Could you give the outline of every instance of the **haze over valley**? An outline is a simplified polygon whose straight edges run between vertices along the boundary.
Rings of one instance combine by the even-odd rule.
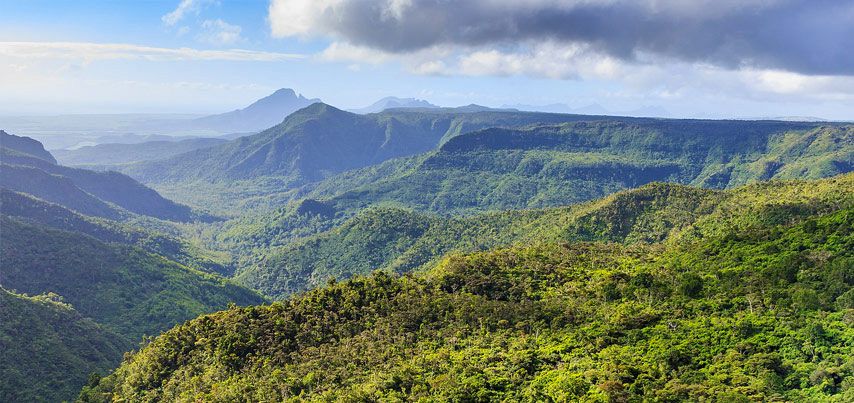
[[[0,325],[0,402],[525,401],[529,402],[750,401],[854,402],[854,58],[854,5],[843,1],[436,1],[275,0],[255,2],[191,0],[35,2],[0,4]]]

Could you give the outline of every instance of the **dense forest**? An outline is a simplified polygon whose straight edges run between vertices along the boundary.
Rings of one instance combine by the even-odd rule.
[[[852,357],[854,353],[854,243],[851,194],[815,211],[777,220],[757,222],[749,212],[736,211],[732,223],[681,242],[624,246],[616,243],[547,243],[448,257],[421,274],[398,277],[380,272],[323,287],[268,306],[237,308],[195,319],[163,334],[125,361],[114,374],[90,383],[80,396],[80,401],[241,400],[315,400],[572,401],[709,401],[850,401],[854,396]],[[785,197],[776,203],[797,210]]]
[[[225,138],[92,146],[53,155],[33,139],[0,132],[0,364],[0,401],[11,401],[504,401],[849,401],[854,399],[854,290],[854,261],[851,228],[854,215],[854,125],[839,123],[683,120],[536,113],[478,107],[393,109],[360,115],[281,92],[298,110],[268,130]],[[217,117],[246,126],[270,99]]]

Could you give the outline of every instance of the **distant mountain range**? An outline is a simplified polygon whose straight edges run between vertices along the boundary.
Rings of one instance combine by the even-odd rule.
[[[554,104],[540,105],[519,104],[507,105],[503,105],[502,108],[510,108],[522,111],[532,111],[554,113],[566,113],[571,114],[594,115],[631,116],[632,117],[670,117],[671,115],[667,110],[659,106],[645,106],[634,109],[622,111],[611,111],[596,103],[580,107],[574,108],[562,103],[552,103]]]
[[[167,220],[186,221],[202,218],[186,206],[175,203],[160,196],[157,192],[118,172],[99,172],[62,166],[57,164],[53,156],[38,142],[30,138],[12,135],[0,130],[0,154],[2,161],[0,168],[0,187],[27,194],[62,205],[84,214],[112,219],[123,219],[135,214],[149,216]]]
[[[439,106],[430,103],[424,100],[411,98],[386,97],[366,107],[348,110],[351,112],[362,114],[381,112],[388,109],[399,108],[438,108]]]
[[[52,153],[63,165],[91,167],[110,165],[118,165],[166,158],[179,154],[201,148],[209,147],[229,142],[225,138],[218,138],[190,137],[192,138],[169,140],[160,140],[129,144],[117,143],[108,143],[82,147],[72,150],[54,150]]]
[[[194,128],[203,128],[215,130],[223,133],[259,131],[281,123],[285,117],[298,110],[321,101],[317,99],[308,99],[298,94],[292,89],[282,88],[272,94],[259,100],[244,108],[225,113],[203,117],[193,120],[189,125]]]
[[[497,110],[476,105],[454,108],[414,108],[392,109],[379,113],[364,115],[344,111],[323,103],[317,103],[291,114],[280,124],[259,133],[217,146],[192,151],[165,159],[120,167],[122,171],[148,183],[164,183],[201,179],[212,181],[251,179],[266,176],[276,176],[282,179],[277,186],[282,190],[322,179],[333,174],[382,162],[392,158],[413,155],[431,150],[446,140],[459,134],[488,127],[518,127],[538,122],[555,123],[579,120],[579,116]]]

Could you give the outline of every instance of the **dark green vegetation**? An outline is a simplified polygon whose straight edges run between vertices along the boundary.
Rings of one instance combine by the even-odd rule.
[[[608,239],[665,240],[660,243],[547,243],[446,258],[421,275],[396,277],[381,273],[327,286],[269,306],[237,308],[195,319],[167,332],[127,359],[115,373],[89,385],[81,395],[81,401],[150,401],[173,400],[239,401],[332,400],[357,401],[411,400],[466,401],[851,401],[854,397],[854,207],[850,175],[834,181],[777,183],[740,188],[733,192],[700,192],[664,186],[641,189],[649,197],[614,196],[619,202],[586,205],[587,210],[603,209],[599,214],[571,220],[577,233]],[[689,198],[680,206],[667,199],[683,193],[699,199],[698,217],[691,216]],[[707,202],[719,197],[730,201]]]
[[[0,188],[0,211],[4,215],[57,229],[85,234],[107,243],[119,243],[137,246],[150,252],[161,255],[194,269],[225,275],[231,275],[231,268],[214,255],[185,240],[130,224],[87,216],[74,212],[60,205],[48,202],[20,193]]]
[[[0,153],[3,162],[0,168],[0,187],[24,193],[65,206],[83,214],[113,219],[121,219],[127,217],[130,213],[149,216],[161,219],[177,221],[188,221],[206,217],[195,214],[186,206],[175,203],[162,197],[155,191],[127,176],[116,172],[98,172],[61,166],[56,164],[52,156],[41,147],[33,147],[31,139],[1,132]]]
[[[154,335],[178,323],[204,313],[222,309],[232,302],[243,305],[260,303],[264,300],[255,293],[220,277],[200,272],[132,246],[105,243],[87,235],[44,227],[3,216],[2,220],[3,240],[0,249],[2,256],[0,282],[5,288],[29,294],[57,293],[82,314],[133,341],[139,340],[143,335]]]
[[[105,329],[91,320],[82,316],[55,294],[49,294],[32,297],[16,294],[0,288],[0,375],[0,402],[54,402],[73,398],[86,383],[89,374],[96,372],[104,374],[113,369],[122,356],[132,345],[117,335]]]
[[[740,227],[778,222],[838,207],[842,203],[851,203],[854,186],[854,173],[817,181],[786,181],[761,183],[724,191],[707,190],[672,184],[653,184],[620,193],[589,203],[557,208],[489,213],[467,217],[442,217],[393,208],[370,208],[332,229],[275,248],[243,263],[244,268],[235,278],[242,283],[277,298],[322,285],[330,278],[344,279],[356,274],[366,274],[375,269],[402,273],[433,264],[437,259],[450,252],[472,252],[518,243],[594,241],[625,242],[661,242],[676,243],[724,230],[729,226]],[[312,220],[296,222],[295,228],[311,228]],[[318,219],[323,215],[320,210],[300,216]]]
[[[217,138],[194,138],[177,141],[152,141],[136,144],[130,144],[110,143],[87,146],[72,150],[54,150],[53,154],[61,164],[66,165],[98,168],[144,161],[161,159],[201,148],[205,148],[225,143],[228,140]]]
[[[772,179],[814,179],[851,171],[854,164],[854,126],[822,126],[801,130],[779,122],[681,121],[654,120],[640,123],[606,122],[587,122],[519,129],[491,129],[460,135],[448,140],[437,151],[405,160],[395,160],[379,166],[347,173],[320,183],[305,195],[313,199],[328,198],[327,204],[339,212],[382,202],[445,214],[517,208],[546,207],[590,200],[624,189],[636,187],[654,181],[666,181],[710,188],[727,188],[751,182]]]
[[[188,320],[129,357],[112,376],[90,379],[81,400],[359,400],[509,401],[852,400],[852,238],[854,126],[823,123],[674,120],[580,116],[492,110],[480,107],[389,110],[360,116],[315,103],[261,133],[181,153],[152,143],[110,150],[101,162],[112,163],[169,196],[232,219],[218,220],[172,202],[123,174],[62,167],[36,142],[3,133],[0,191],[0,285],[14,293],[15,304],[43,302],[67,324],[37,319],[32,340],[5,336],[0,342],[20,359],[2,370],[12,374],[0,389],[38,398],[71,397],[92,369],[107,373],[119,363],[117,351]],[[59,358],[43,370],[27,365],[34,350]],[[28,308],[3,311],[14,332],[25,323]],[[270,306],[222,309],[267,301],[249,287],[281,301]],[[20,376],[45,380],[23,385]],[[252,114],[247,109],[232,115],[242,119]],[[75,373],[62,378],[59,367]]]
[[[146,335],[155,335],[179,323],[202,314],[224,309],[233,303],[244,305],[264,303],[264,299],[255,292],[211,273],[232,274],[226,259],[200,248],[195,243],[166,234],[159,229],[173,232],[175,224],[165,220],[185,221],[204,217],[166,199],[127,176],[114,172],[102,173],[59,166],[37,141],[4,133],[2,137],[0,179],[0,312],[0,347],[3,353],[0,377],[0,401],[56,401],[73,398],[93,371],[107,373],[118,365],[122,355]],[[18,293],[47,296],[30,298]]]
[[[391,159],[426,152],[452,137],[468,131],[498,126],[517,127],[540,123],[556,123],[596,118],[587,116],[479,110],[443,109],[398,109],[375,114],[361,115],[343,111],[322,103],[316,103],[290,115],[280,124],[255,135],[244,137],[220,146],[194,151],[169,158],[122,167],[122,171],[146,183],[153,184],[170,196],[203,207],[225,207],[232,211],[247,203],[247,199],[262,198],[257,203],[263,206],[275,204],[263,199],[328,177],[347,170],[364,167]],[[208,196],[213,188],[215,196]]]

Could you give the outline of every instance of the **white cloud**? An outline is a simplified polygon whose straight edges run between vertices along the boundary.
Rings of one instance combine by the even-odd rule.
[[[201,24],[202,32],[198,35],[197,39],[203,42],[215,45],[231,45],[242,40],[241,33],[242,29],[240,26],[230,24],[220,19],[214,20],[206,20]]]
[[[187,13],[194,12],[198,12],[204,4],[210,2],[207,0],[181,0],[176,9],[162,16],[161,19],[164,24],[168,26],[172,26],[182,20]]]
[[[317,56],[322,60],[327,61],[351,61],[370,64],[378,64],[390,61],[395,56],[390,54],[380,51],[364,47],[355,46],[348,43],[337,42],[333,42]]]
[[[79,60],[85,62],[101,60],[131,59],[157,61],[194,60],[256,61],[279,61],[303,59],[305,55],[236,49],[220,50],[203,50],[191,48],[166,48],[145,46],[129,44],[113,44],[78,42],[0,42],[0,55],[11,58],[22,59],[58,59]]]

